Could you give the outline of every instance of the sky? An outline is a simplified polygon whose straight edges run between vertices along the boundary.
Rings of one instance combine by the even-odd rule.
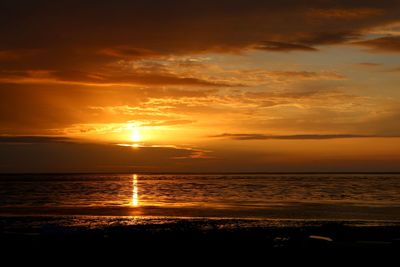
[[[303,0],[262,1],[256,0],[184,0],[89,1],[0,0],[0,172],[311,172],[400,171],[400,0],[395,0]]]

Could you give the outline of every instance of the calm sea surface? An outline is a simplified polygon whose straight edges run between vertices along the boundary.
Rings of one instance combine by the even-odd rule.
[[[0,175],[0,215],[66,215],[143,216],[258,218],[328,220],[376,220],[395,221],[400,220],[400,175],[353,174],[269,175],[158,175],[124,174],[67,174],[63,175]]]

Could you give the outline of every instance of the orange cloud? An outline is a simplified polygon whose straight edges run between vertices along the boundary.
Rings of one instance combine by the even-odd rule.
[[[400,52],[400,36],[387,36],[389,37],[384,37],[362,41],[356,42],[353,44],[364,46],[368,48],[373,52]]]

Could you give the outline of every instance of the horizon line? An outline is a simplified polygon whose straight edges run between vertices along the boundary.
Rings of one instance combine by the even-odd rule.
[[[68,174],[72,175],[85,174],[85,175],[92,174],[131,174],[154,175],[208,175],[246,175],[244,174],[253,175],[260,175],[264,174],[266,175],[293,174],[400,174],[400,171],[373,171],[369,172],[365,171],[318,171],[295,171],[291,172],[4,172],[0,172],[0,175],[53,175]]]

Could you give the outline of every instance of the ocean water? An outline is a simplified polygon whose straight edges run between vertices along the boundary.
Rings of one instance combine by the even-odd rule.
[[[206,218],[243,218],[305,220],[331,220],[400,221],[400,174],[288,174],[242,175],[155,175],[133,174],[40,174],[35,175],[0,175],[0,216],[45,216],[49,215],[98,216],[148,216]]]

